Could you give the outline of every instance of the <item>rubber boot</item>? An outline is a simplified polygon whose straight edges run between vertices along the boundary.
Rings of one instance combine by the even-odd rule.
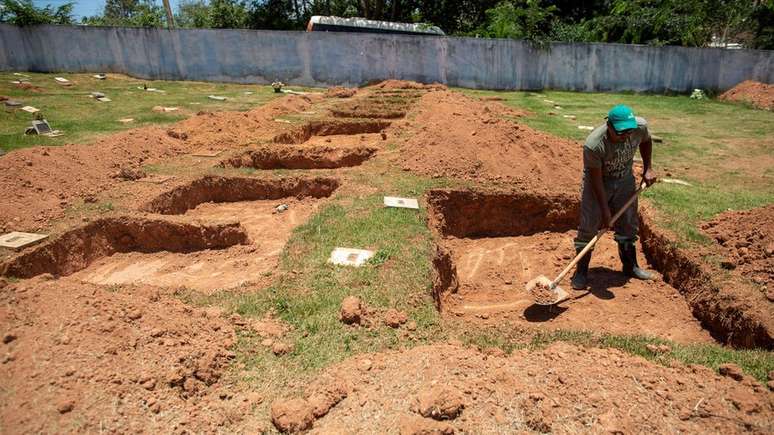
[[[653,275],[649,272],[643,269],[639,268],[636,257],[636,245],[632,242],[619,242],[618,245],[619,255],[623,265],[623,273],[627,276],[642,280],[650,280],[654,279]]]
[[[582,257],[576,266],[575,272],[571,280],[571,285],[573,289],[578,290],[583,290],[587,287],[588,277],[588,272],[591,255],[592,251],[589,251]],[[583,248],[576,248],[576,256],[581,252]]]

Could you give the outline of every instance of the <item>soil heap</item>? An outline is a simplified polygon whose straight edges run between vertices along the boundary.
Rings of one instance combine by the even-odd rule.
[[[774,110],[774,84],[767,84],[755,81],[747,80],[737,85],[731,89],[720,95],[720,99],[726,101],[735,101],[746,102],[760,109]]]
[[[541,191],[548,189],[559,192],[577,191],[582,171],[581,146],[575,142],[537,131],[508,119],[522,114],[496,102],[485,102],[451,91],[438,91],[424,94],[419,101],[415,120],[406,123],[413,131],[404,144],[401,155],[405,169],[432,176],[442,176],[481,181],[497,181],[517,184],[526,189]]]
[[[124,180],[124,174],[134,173],[144,165],[214,145],[221,149],[242,145],[276,133],[275,117],[281,114],[306,110],[312,101],[309,97],[290,96],[276,100],[248,112],[203,113],[165,128],[153,126],[140,128],[104,137],[91,144],[71,144],[58,147],[41,146],[13,151],[0,160],[0,231],[29,231],[44,227],[50,220],[62,217],[65,209],[76,204],[79,199],[92,197]]]
[[[723,267],[736,270],[757,284],[767,288],[774,296],[774,204],[765,207],[742,211],[728,211],[720,214],[710,221],[705,223],[701,226],[704,231],[719,243],[726,259],[722,262]]]
[[[311,385],[306,399],[291,399],[301,408],[312,407],[315,397],[345,388],[347,392],[337,395],[340,401],[317,420],[310,418],[297,422],[302,427],[314,426],[312,433],[503,433],[524,432],[581,433],[593,428],[605,433],[735,433],[749,431],[764,433],[774,429],[774,393],[729,365],[726,378],[703,366],[684,366],[664,367],[612,349],[588,349],[559,342],[542,351],[519,350],[507,357],[499,350],[483,352],[455,345],[420,346],[409,350],[358,356],[325,370]],[[314,414],[311,410],[297,415],[308,416]]]

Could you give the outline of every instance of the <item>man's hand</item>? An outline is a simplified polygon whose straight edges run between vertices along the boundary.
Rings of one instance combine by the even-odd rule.
[[[656,182],[657,178],[653,170],[649,168],[644,172],[642,176],[642,181],[647,185],[645,186],[650,186]]]

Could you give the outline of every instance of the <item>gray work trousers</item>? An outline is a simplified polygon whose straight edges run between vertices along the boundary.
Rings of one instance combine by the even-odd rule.
[[[596,234],[600,228],[602,219],[602,213],[592,188],[590,174],[584,173],[581,195],[581,213],[577,236],[574,241],[576,249],[583,249]],[[603,183],[611,215],[615,214],[628,200],[634,193],[636,189],[636,182],[634,177],[631,173],[621,178],[611,179],[603,178]],[[613,226],[615,240],[620,243],[633,242],[637,240],[639,220],[638,215],[638,202],[636,198],[634,203],[623,213]]]

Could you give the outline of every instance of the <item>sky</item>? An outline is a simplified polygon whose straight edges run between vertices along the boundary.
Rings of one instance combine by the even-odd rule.
[[[80,21],[81,17],[93,16],[101,13],[104,7],[105,0],[73,0],[74,8],[73,10],[76,20]],[[47,5],[52,5],[53,7],[57,7],[68,2],[68,0],[33,0],[33,4],[38,7],[43,7]],[[169,0],[174,13],[176,12],[178,4],[181,0]],[[160,0],[156,0],[156,3],[161,6],[163,2]]]

